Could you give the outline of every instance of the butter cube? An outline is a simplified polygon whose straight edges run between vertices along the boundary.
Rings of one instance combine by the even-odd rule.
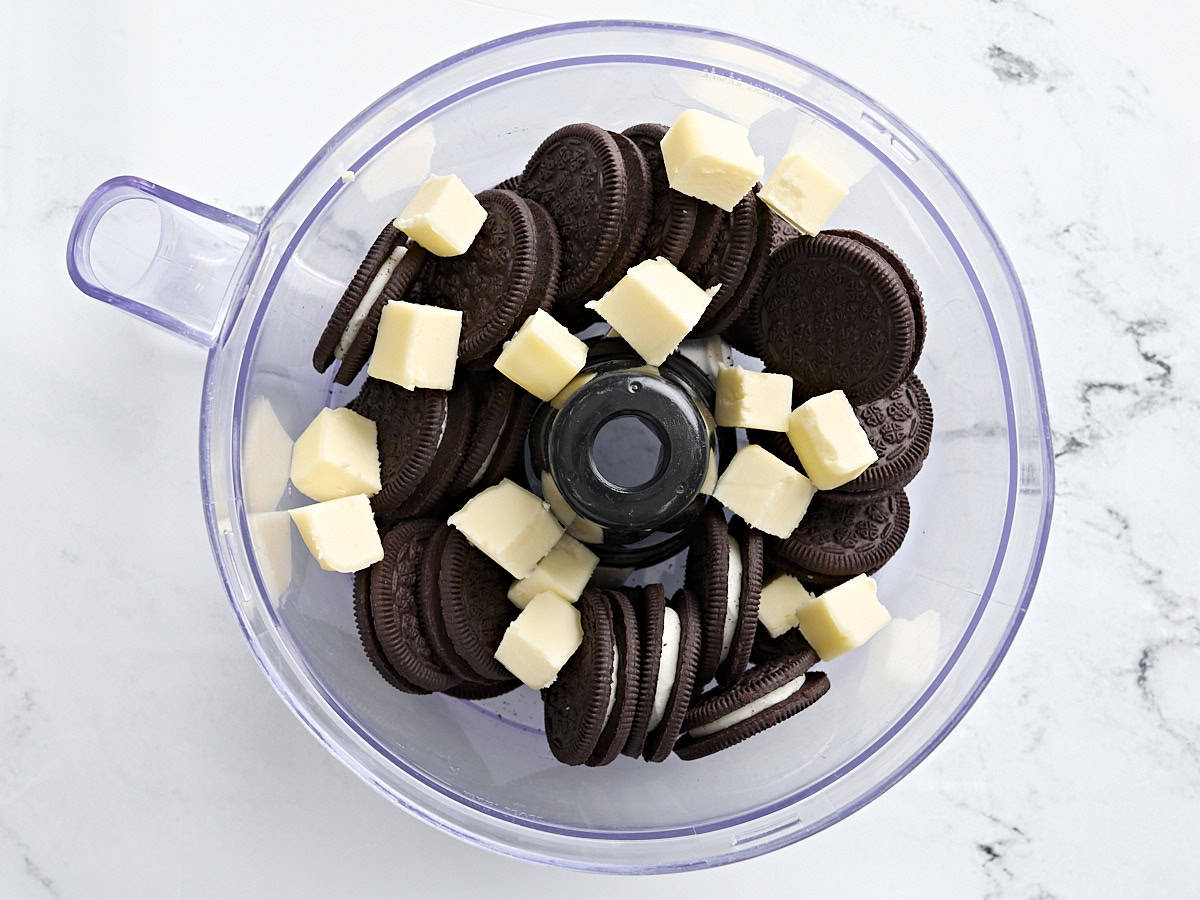
[[[758,193],[758,197],[776,213],[802,232],[815,235],[821,230],[848,193],[848,189],[838,182],[803,155],[794,153],[785,156]]]
[[[787,431],[789,440],[808,476],[819,490],[830,490],[853,480],[879,458],[842,390],[836,390],[812,398],[794,410],[789,417]]]
[[[371,377],[387,380],[407,389],[422,388],[450,390],[453,386],[463,312],[404,301],[391,301],[384,306],[368,371]]]
[[[772,637],[778,637],[798,625],[800,609],[813,599],[813,595],[795,578],[789,575],[780,575],[764,586],[761,592],[758,619]]]
[[[562,537],[564,529],[540,498],[508,479],[479,493],[449,518],[448,524],[459,529],[469,542],[516,578],[525,578]]]
[[[528,576],[513,583],[508,592],[508,598],[519,608],[524,609],[533,597],[544,592],[551,592],[572,603],[577,601],[599,563],[598,557],[588,548],[570,536],[564,535],[545,558],[540,561]]]
[[[760,446],[751,443],[738,451],[718,480],[712,496],[755,528],[779,538],[787,538],[804,516],[815,490],[811,482],[802,474]]]
[[[822,660],[830,660],[864,644],[891,621],[890,613],[877,599],[876,581],[865,575],[860,575],[811,599],[800,608],[797,615],[797,624],[800,631]]]
[[[580,614],[576,607],[554,594],[547,592],[533,597],[525,608],[509,625],[494,654],[495,659],[530,688],[539,689],[547,688],[556,680],[558,673],[582,643],[583,633]]]
[[[679,115],[660,143],[670,186],[677,191],[711,203],[729,212],[763,175],[764,159],[754,153],[750,143],[748,129],[734,122],[697,109],[688,109]]]
[[[512,381],[543,401],[550,401],[579,374],[586,362],[588,349],[585,343],[573,335],[547,312],[539,309],[523,323],[514,336],[506,342],[494,364],[495,368]]]
[[[793,382],[790,376],[763,372],[754,372],[739,367],[721,366],[717,376],[716,422],[719,426],[751,428],[780,432],[786,431],[792,403]]]
[[[487,212],[475,197],[456,175],[432,176],[425,181],[394,221],[394,226],[431,253],[441,257],[457,256],[466,252],[486,220]]]
[[[653,260],[646,260],[629,269],[616,285],[599,299],[586,304],[619,330],[624,340],[651,365],[661,365],[700,319],[712,298],[666,259],[659,257]]]
[[[305,543],[320,566],[325,570],[350,573],[363,569],[382,559],[384,554],[368,498],[364,493],[321,502],[290,510],[290,514]]]
[[[296,441],[292,454],[290,476],[297,489],[314,500],[325,501],[360,493],[372,496],[381,489],[380,463],[377,445],[377,430],[375,422],[349,409],[326,408],[321,410]]]

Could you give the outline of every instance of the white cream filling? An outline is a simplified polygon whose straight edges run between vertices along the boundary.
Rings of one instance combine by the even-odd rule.
[[[480,482],[493,459],[504,437],[504,427],[507,423],[507,415],[499,430],[495,441],[484,460],[477,471],[468,484],[468,488],[473,488]]]
[[[664,615],[664,624],[659,668],[653,698],[652,708],[648,726],[648,732],[655,730],[664,718],[669,700],[676,681],[681,638],[681,623],[675,609],[667,608]]]
[[[688,734],[695,738],[701,738],[727,729],[787,699],[798,690],[806,678],[802,675],[779,688],[759,698],[708,724],[691,729]]]
[[[342,359],[360,330],[372,306],[382,292],[396,267],[407,251],[406,247],[398,246],[391,253],[370,283],[360,302],[351,317],[335,351],[336,359]]]
[[[724,622],[720,660],[724,661],[730,651],[740,615],[740,601],[741,597],[743,565],[740,546],[731,535],[728,540],[729,549],[727,605]]]
[[[615,643],[613,646],[613,661],[612,665],[609,697],[604,720],[606,726],[612,713],[615,704],[617,689],[618,668],[620,662],[618,650]]]

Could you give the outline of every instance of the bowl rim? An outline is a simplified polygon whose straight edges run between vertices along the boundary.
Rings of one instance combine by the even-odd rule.
[[[263,242],[273,221],[315,170],[367,120],[402,95],[454,65],[497,49],[551,36],[589,30],[669,32],[712,40],[775,57],[828,83],[886,118],[889,126],[927,158],[954,191],[993,252],[1011,292],[1028,361],[1034,406],[1041,434],[1040,447],[1043,483],[1038,527],[1019,600],[1002,639],[976,683],[944,722],[908,757],[868,790],[823,818],[771,840],[703,859],[699,864],[669,864],[652,870],[671,871],[725,864],[790,844],[820,831],[877,798],[915,768],[955,727],[990,681],[1005,656],[1023,620],[1043,563],[1054,502],[1054,460],[1041,366],[1026,299],[1009,258],[986,216],[947,164],[916,133],[886,107],[829,72],[801,58],[754,39],[715,29],[675,23],[615,19],[566,22],[516,32],[463,50],[401,82],[358,113],[325,144],[291,182],[263,218],[254,245]],[[860,753],[821,780],[796,793],[743,814],[683,829],[614,833],[559,826],[513,816],[455,793],[402,761],[360,728],[319,680],[306,671],[309,683],[339,719],[371,748],[410,777],[455,802],[506,823],[571,839],[644,841],[721,831],[769,815],[826,787],[866,761],[906,725],[924,705],[956,663],[988,603],[1007,551],[1014,513],[1017,456],[1015,415],[1007,360],[987,299],[961,247],[953,237],[949,238],[981,301],[998,358],[1007,415],[1010,469],[1009,499],[994,564],[971,621],[938,676],[900,718]],[[458,827],[375,777],[346,752],[334,735],[298,703],[268,661],[238,598],[244,587],[229,572],[220,546],[212,496],[211,430],[208,415],[202,415],[200,439],[201,485],[210,539],[220,574],[244,634],[265,674],[287,704],[333,755],[383,795],[443,831],[504,854],[543,863],[608,871],[648,871],[646,866],[587,865],[495,841]],[[262,301],[269,300],[294,249],[338,189],[334,184],[317,202],[292,237],[263,292]],[[233,422],[242,422],[245,378],[267,303],[260,301],[240,360]],[[210,397],[225,341],[219,341],[210,351],[205,376],[205,398]],[[412,118],[384,136],[350,166],[354,169],[415,122]],[[937,220],[942,219],[925,196],[904,173],[888,165]],[[256,588],[266,596],[257,562],[249,555]],[[245,515],[238,523],[245,546],[252,546]],[[240,479],[234,479],[235,505],[242,509]],[[234,428],[233,459],[239,459],[239,434]],[[265,604],[276,627],[280,625],[272,605]],[[432,115],[446,99],[421,112]],[[612,53],[598,58],[612,62]],[[241,309],[233,309],[230,324]]]

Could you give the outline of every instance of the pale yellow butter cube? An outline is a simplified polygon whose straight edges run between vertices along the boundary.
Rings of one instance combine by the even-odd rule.
[[[450,390],[453,384],[462,324],[462,312],[403,301],[392,301],[384,306],[368,371],[371,377],[389,381],[407,389],[422,388]]]
[[[761,591],[758,616],[758,620],[766,629],[772,638],[778,637],[796,626],[799,620],[799,610],[807,603],[813,599],[813,595],[795,578],[789,575],[780,575],[765,585]]]
[[[766,533],[782,538],[789,536],[804,516],[815,490],[809,480],[801,473],[760,446],[751,443],[737,452],[718,480],[713,497],[754,527]]]
[[[293,449],[290,472],[291,480],[300,491],[314,500],[323,501],[360,493],[372,496],[381,489],[380,464],[377,443],[377,430],[375,422],[349,409],[326,408],[321,410],[296,441]]]
[[[382,559],[384,554],[369,501],[365,493],[321,502],[290,510],[290,514],[308,548],[321,567],[326,570],[349,573],[363,569]]]
[[[457,256],[466,252],[486,220],[487,212],[475,197],[456,175],[428,177],[394,221],[394,226],[431,253],[441,257]]]
[[[877,599],[876,581],[865,575],[860,575],[806,602],[797,612],[797,627],[822,660],[830,660],[864,644],[891,621],[890,613]]]
[[[720,366],[717,377],[716,421],[719,426],[751,428],[779,432],[787,430],[792,401],[793,382],[790,376],[764,372],[755,372],[734,366]]]
[[[848,189],[803,155],[795,153],[785,156],[758,193],[758,197],[776,213],[802,232],[815,235],[821,230],[848,193]]]
[[[670,185],[673,189],[730,211],[764,174],[764,158],[754,153],[750,143],[748,129],[742,125],[701,110],[689,109],[680,114],[661,141],[660,146]]]
[[[835,391],[812,398],[794,410],[789,417],[787,431],[789,440],[809,478],[819,490],[830,490],[847,483],[857,477],[879,458],[842,390]]]
[[[572,603],[578,600],[599,563],[598,557],[588,548],[568,535],[564,535],[546,556],[534,568],[530,575],[513,583],[508,592],[508,598],[519,608],[524,608],[533,597],[544,592],[551,592]]]
[[[507,478],[479,493],[449,518],[448,524],[459,529],[470,543],[518,579],[526,577],[562,536],[563,528],[541,499]]]
[[[514,336],[506,342],[494,364],[495,368],[512,381],[543,401],[551,401],[581,371],[587,360],[587,345],[545,311],[539,309],[523,323]]]
[[[624,340],[650,364],[661,365],[702,317],[712,298],[667,260],[660,257],[652,260],[646,260],[629,269],[616,285],[599,299],[585,304],[619,330]]]
[[[574,606],[551,592],[536,595],[508,627],[494,654],[495,659],[530,688],[539,689],[547,688],[556,680],[558,673],[582,643],[583,635],[580,612]]]

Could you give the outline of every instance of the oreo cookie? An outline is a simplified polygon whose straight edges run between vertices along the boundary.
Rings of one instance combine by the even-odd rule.
[[[619,281],[638,258],[650,219],[653,202],[653,193],[650,168],[646,159],[635,143],[623,134],[610,132],[620,151],[626,175],[626,213],[621,223],[620,237],[610,263],[601,274],[596,285],[590,293],[590,299],[597,299]]]
[[[772,637],[763,625],[758,624],[751,656],[753,663],[759,665],[783,658],[811,655],[810,667],[820,659],[798,628],[792,628],[777,637]]]
[[[920,379],[914,374],[884,397],[855,408],[855,413],[879,459],[856,478],[838,488],[838,492],[859,495],[893,492],[908,485],[920,470],[929,452],[933,429],[933,409],[928,395]]]
[[[628,213],[628,182],[624,160],[618,143],[608,131],[591,124],[572,124],[559,129],[546,138],[533,154],[521,175],[520,194],[541,204],[552,216],[559,229],[563,259],[558,302],[567,313],[580,309],[617,253],[624,219]]]
[[[459,361],[468,362],[492,352],[510,335],[534,288],[537,234],[534,214],[528,203],[510,191],[487,189],[476,196],[488,214],[469,249],[460,256],[433,258],[421,280],[421,300],[437,307],[461,310],[463,317],[459,348]]]
[[[873,573],[883,566],[899,549],[908,531],[910,512],[908,499],[902,490],[883,497],[856,501],[853,495],[839,495],[819,491],[814,497],[803,519],[790,536],[773,544],[773,555],[783,562],[815,575],[845,579],[863,573]]]
[[[699,203],[697,199],[673,190],[670,186],[661,151],[660,144],[668,129],[664,124],[644,123],[625,129],[622,133],[636,144],[649,165],[652,196],[650,217],[639,255],[641,259],[665,258],[678,268],[695,230]]]
[[[692,334],[701,335],[716,333],[721,329],[713,326],[724,323],[726,308],[736,295],[746,275],[759,236],[758,211],[762,205],[751,191],[737,203],[732,211],[722,215],[715,247],[708,257],[691,271],[685,272],[701,287],[707,289],[719,284],[720,288],[693,330]],[[737,316],[731,314],[729,321]]]
[[[703,201],[698,201],[696,222],[691,239],[677,267],[681,272],[688,273],[698,272],[707,262],[714,252],[723,229],[727,224],[729,214],[718,207]]]
[[[759,291],[772,249],[772,211],[758,199],[756,194],[751,194],[746,197],[755,208],[755,238],[741,280],[732,292],[717,309],[711,307],[692,332],[693,336],[705,336],[724,333],[735,322],[739,320]],[[721,297],[720,291],[713,303],[719,302]]]
[[[729,607],[729,577],[730,549],[727,524],[720,505],[713,503],[706,508],[695,526],[694,538],[688,550],[686,562],[685,584],[698,600],[701,619],[702,646],[696,674],[697,684],[704,686],[713,678],[721,662],[722,647]]]
[[[605,725],[595,747],[586,764],[593,767],[608,765],[622,752],[631,730],[637,708],[640,689],[641,664],[640,659],[641,646],[636,616],[629,599],[622,590],[609,590],[607,594],[611,604],[614,628],[614,643],[617,649],[613,679],[610,689],[611,707],[607,712]]]
[[[910,269],[890,247],[872,236],[856,230],[828,230],[828,234],[837,235],[855,240],[877,253],[888,263],[904,285],[909,297],[913,313],[915,330],[914,349],[910,366],[907,375],[911,375],[923,351],[927,329],[927,322],[922,293],[918,284]]]
[[[370,569],[370,616],[383,656],[403,680],[427,691],[442,691],[461,682],[454,674],[442,666],[431,649],[420,624],[416,595],[416,584],[425,543],[438,526],[434,520],[415,520],[402,523],[389,531],[383,538],[384,558]]]
[[[386,682],[401,691],[413,694],[427,694],[431,692],[415,685],[403,678],[395,669],[388,660],[375,630],[370,611],[370,592],[371,574],[369,568],[355,572],[353,592],[353,607],[356,626],[363,649],[369,661]]]
[[[464,683],[492,683],[482,678],[458,653],[446,630],[438,585],[443,555],[447,541],[455,530],[449,525],[441,524],[429,537],[418,573],[416,587],[417,609],[421,628],[434,656],[440,665],[454,674]]]
[[[373,347],[383,306],[388,302],[403,297],[420,271],[427,253],[421,247],[409,243],[405,236],[389,222],[378,236],[336,305],[314,349],[313,364],[316,371],[324,373],[338,357],[342,360],[334,379],[338,384],[349,385],[366,363]]]
[[[672,601],[672,607],[679,619],[680,636],[675,675],[661,720],[648,731],[642,756],[648,762],[662,762],[669,758],[679,735],[692,698],[698,689],[696,675],[700,657],[702,640],[698,599],[685,588],[677,592]]]
[[[507,573],[481,552],[469,544],[461,532],[454,530],[446,539],[441,557],[437,584],[443,625],[455,653],[476,675],[478,680],[502,681],[511,678],[511,673],[493,656],[507,628],[518,612],[506,597],[511,580]]]
[[[895,272],[879,254],[853,239],[823,233],[815,237],[799,236],[783,244],[771,254],[763,287],[752,306],[747,323],[767,370],[792,376],[796,403],[836,389],[843,389],[853,405],[874,401],[899,385],[910,370],[915,347],[915,323],[909,294]]]
[[[685,735],[676,745],[675,752],[683,760],[695,760],[731,747],[785,720],[809,707],[828,691],[829,681],[824,673],[807,671],[813,663],[810,655],[785,657],[761,665],[746,673],[732,685],[708,692],[694,702],[684,722]]]
[[[631,598],[637,617],[640,646],[640,666],[638,698],[631,728],[622,753],[633,758],[640,756],[644,748],[651,720],[664,650],[664,634],[666,615],[666,598],[662,584],[652,584],[631,592]]]
[[[742,567],[739,575],[740,591],[736,618],[731,626],[728,617],[724,624],[723,645],[728,634],[728,649],[716,672],[718,684],[730,684],[740,677],[749,664],[754,641],[764,576],[764,535],[736,517],[729,525],[731,558],[735,558],[732,550],[736,547],[736,557]]]
[[[446,392],[447,411],[441,433],[436,443],[436,448],[426,475],[412,493],[409,498],[390,511],[389,518],[415,518],[436,510],[448,494],[449,487],[462,464],[471,437],[475,410],[472,389],[468,380],[459,378],[452,390]]]
[[[545,732],[552,755],[566,765],[583,765],[596,748],[606,723],[606,714],[611,691],[611,680],[614,657],[614,629],[610,602],[604,591],[588,587],[578,601],[583,637],[581,645],[560,671],[554,683],[543,691]]]
[[[446,419],[448,407],[445,391],[423,389],[407,390],[389,382],[368,377],[357,397],[348,404],[349,408],[376,423],[382,488],[370,501],[376,514],[385,519],[401,508],[425,478],[432,465]]]

